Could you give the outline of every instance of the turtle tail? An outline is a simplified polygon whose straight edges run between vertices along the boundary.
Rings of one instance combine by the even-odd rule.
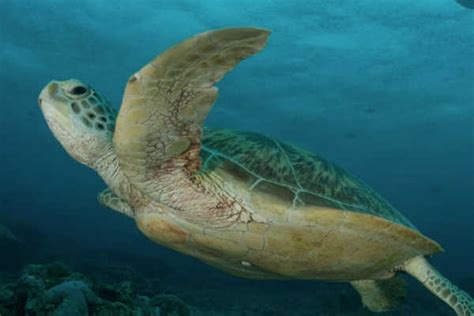
[[[428,289],[446,303],[460,316],[474,316],[474,301],[469,294],[460,289],[439,273],[434,267],[430,265],[424,257],[420,256],[409,260],[400,268],[404,271],[410,274],[417,279]]]

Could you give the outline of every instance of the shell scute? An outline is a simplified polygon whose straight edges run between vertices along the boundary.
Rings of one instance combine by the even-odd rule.
[[[255,207],[264,207],[279,218],[289,217],[284,213],[301,206],[307,206],[330,207],[336,209],[378,216],[413,229],[413,224],[366,184],[334,164],[312,153],[283,142],[255,133],[205,128],[203,134],[201,156],[204,166],[202,171],[208,173],[218,169],[232,175],[247,186],[251,202]]]

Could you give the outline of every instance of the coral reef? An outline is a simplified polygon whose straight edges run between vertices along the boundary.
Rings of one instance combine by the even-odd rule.
[[[172,295],[157,295],[150,297],[138,294],[131,282],[125,281],[115,284],[92,281],[82,274],[73,272],[62,263],[54,263],[43,265],[28,265],[18,279],[8,282],[2,281],[0,288],[0,315],[15,315],[82,316],[86,315],[113,316],[125,316],[129,315],[146,316],[190,316],[190,309],[182,300]]]

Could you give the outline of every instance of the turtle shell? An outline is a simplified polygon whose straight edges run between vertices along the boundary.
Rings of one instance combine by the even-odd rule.
[[[405,226],[415,230],[414,225],[371,188],[360,180],[332,163],[310,152],[298,148],[289,144],[257,133],[205,128],[203,133],[201,154],[202,162],[202,172],[207,173],[215,171],[230,175],[240,183],[240,188],[232,188],[240,191],[239,195],[247,197],[253,207],[258,208],[260,199],[266,200],[261,206],[268,206],[267,200],[273,198],[272,209],[268,210],[274,217],[283,219],[287,218],[292,209],[313,206],[349,211],[373,215]]]

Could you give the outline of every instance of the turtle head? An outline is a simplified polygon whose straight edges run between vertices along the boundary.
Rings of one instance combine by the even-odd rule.
[[[116,113],[108,102],[89,86],[78,80],[73,79],[64,81],[52,81],[44,87],[39,96],[38,102],[49,127],[57,139],[69,154],[75,159],[81,163],[93,167],[95,162],[110,151],[112,147],[112,137],[114,130]]]

